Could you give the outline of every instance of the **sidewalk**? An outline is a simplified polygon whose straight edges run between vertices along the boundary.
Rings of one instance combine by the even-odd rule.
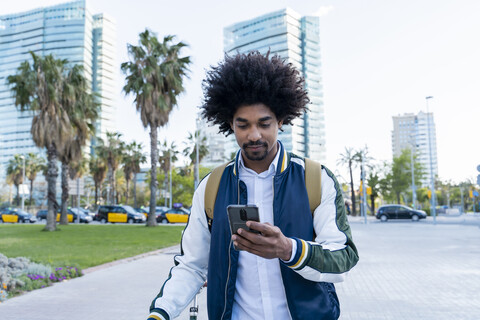
[[[454,319],[473,320],[480,317],[480,230],[477,224],[432,224],[428,219],[419,223],[390,221],[386,223],[371,221],[365,224],[355,218],[351,222],[354,240],[360,253],[360,262],[352,271],[345,283],[336,284],[342,310],[341,320],[383,319],[420,319],[425,320]],[[155,297],[173,265],[173,256],[180,249],[176,246],[136,260],[115,263],[105,268],[100,268],[81,277],[8,300],[0,305],[0,319],[5,320],[29,319],[34,320],[121,320],[146,319],[150,302]],[[206,319],[206,293],[204,289],[199,299],[200,311],[199,319]],[[177,319],[188,320],[188,309]]]

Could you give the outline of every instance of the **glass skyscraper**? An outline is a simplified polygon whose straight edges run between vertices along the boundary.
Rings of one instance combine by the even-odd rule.
[[[310,110],[301,117],[295,119],[292,126],[283,126],[284,132],[280,132],[279,138],[287,149],[301,156],[305,156],[321,162],[325,162],[325,123],[322,86],[319,25],[319,18],[312,16],[302,16],[290,8],[266,14],[253,19],[237,23],[224,28],[224,51],[230,55],[255,51],[265,54],[270,50],[270,55],[277,54],[291,63],[301,72],[305,79],[305,84],[311,102],[308,106]],[[230,150],[224,153],[229,154]]]
[[[116,64],[115,59],[116,46],[115,41],[115,24],[111,18],[103,14],[91,15],[85,0],[81,0],[48,7],[36,9],[20,13],[0,15],[0,176],[5,176],[5,165],[16,154],[26,154],[30,152],[45,152],[36,147],[30,133],[32,118],[32,114],[28,112],[20,112],[15,106],[11,91],[5,80],[8,76],[15,73],[20,63],[26,60],[32,61],[30,51],[42,56],[52,54],[57,58],[68,59],[69,63],[82,65],[84,69],[84,74],[89,81],[92,90],[98,93],[101,106],[100,118],[97,124],[97,134],[103,134],[108,130],[113,130]]]

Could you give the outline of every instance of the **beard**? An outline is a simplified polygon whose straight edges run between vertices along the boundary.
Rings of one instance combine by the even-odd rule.
[[[263,160],[267,157],[268,153],[268,146],[267,142],[258,141],[256,142],[251,142],[243,144],[242,149],[247,159],[254,161],[259,161]],[[248,148],[252,146],[257,146],[264,147],[264,149],[260,149],[257,151],[253,151]]]

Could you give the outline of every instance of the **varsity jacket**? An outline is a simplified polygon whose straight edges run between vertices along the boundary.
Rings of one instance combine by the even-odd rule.
[[[340,311],[339,304],[333,283],[343,281],[347,273],[358,261],[358,254],[352,239],[340,186],[331,172],[322,165],[322,203],[316,208],[312,217],[305,185],[305,165],[303,159],[285,151],[280,142],[280,155],[273,184],[274,192],[273,208],[274,224],[280,228],[284,235],[295,240],[297,249],[291,262],[285,263],[279,260],[289,311],[292,319],[338,319]],[[210,231],[204,208],[204,196],[207,177],[201,182],[194,195],[192,209],[189,221],[184,231],[181,244],[181,254],[175,257],[175,264],[158,295],[151,304],[149,319],[172,319],[178,316],[188,305],[208,277],[207,300],[209,319],[230,319],[235,291],[238,251],[233,249],[226,211],[228,204],[248,204],[246,185],[238,178],[238,151],[236,159],[227,166],[222,176],[215,204],[213,221]]]

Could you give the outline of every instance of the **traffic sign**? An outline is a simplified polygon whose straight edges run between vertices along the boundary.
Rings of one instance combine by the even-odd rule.
[[[477,166],[477,171],[479,171],[480,173],[480,165]]]

